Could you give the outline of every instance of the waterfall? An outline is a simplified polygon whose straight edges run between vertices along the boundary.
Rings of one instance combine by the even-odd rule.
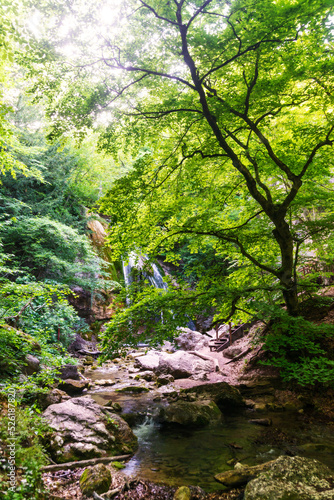
[[[147,273],[143,270],[145,263],[149,260],[147,256],[138,256],[134,253],[130,253],[128,260],[128,265],[123,260],[123,271],[124,279],[126,287],[130,286],[133,281],[132,271],[134,268],[142,271],[144,277],[148,279],[152,286],[159,289],[165,290],[169,289],[167,283],[165,283],[157,265],[153,263],[150,265],[153,273]],[[194,321],[190,320],[189,321],[186,326],[193,331],[196,331],[196,327]],[[126,300],[127,306],[131,303],[128,297]]]

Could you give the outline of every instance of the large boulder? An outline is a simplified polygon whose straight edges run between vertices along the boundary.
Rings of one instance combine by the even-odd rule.
[[[160,358],[157,353],[153,351],[149,351],[146,355],[140,356],[137,357],[135,361],[135,366],[143,370],[148,371],[146,370],[152,371],[159,367],[159,362]]]
[[[171,374],[175,379],[186,378],[196,374],[206,372],[204,373],[214,372],[216,369],[216,364],[214,359],[204,359],[198,355],[183,351],[178,351],[172,354],[162,353],[159,359],[159,364],[154,371],[158,374]]]
[[[213,400],[221,410],[225,413],[229,411],[232,411],[238,408],[244,407],[245,403],[239,391],[239,390],[225,382],[218,382],[216,383],[210,383],[204,384],[187,389],[182,390],[182,394],[194,394],[197,398]]]
[[[160,422],[166,424],[175,424],[187,427],[198,428],[221,423],[222,419],[222,414],[217,406],[214,402],[210,401],[188,402],[180,400],[160,410],[159,419]]]
[[[209,345],[210,338],[196,331],[194,331],[188,328],[179,328],[179,335],[174,339],[179,348],[185,351],[195,351],[200,350]]]
[[[128,453],[134,451],[137,445],[137,440],[128,425],[117,415],[112,413],[107,415],[103,412],[100,406],[90,397],[83,397],[81,398],[74,398],[58,404],[54,404],[48,407],[43,414],[44,417],[53,431],[50,441],[50,451],[53,458],[58,463],[111,455],[122,453]]]
[[[98,464],[93,467],[86,468],[81,476],[79,482],[80,488],[83,494],[87,496],[93,496],[94,491],[99,494],[103,493],[108,491],[110,487],[112,479],[110,470],[106,466],[102,464]]]
[[[328,467],[316,460],[300,457],[295,457],[281,456],[270,465],[269,470],[259,475],[248,483],[246,487],[244,499],[247,500],[334,500],[334,473]]]

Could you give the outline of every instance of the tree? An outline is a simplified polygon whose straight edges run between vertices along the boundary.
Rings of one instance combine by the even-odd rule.
[[[138,248],[152,255],[167,251],[167,259],[175,259],[175,244],[189,238],[194,252],[210,243],[219,255],[227,256],[238,265],[225,283],[225,304],[230,304],[229,318],[239,309],[250,310],[250,301],[260,290],[262,294],[273,292],[276,302],[283,298],[290,315],[298,315],[298,293],[309,284],[298,277],[298,263],[308,256],[302,248],[315,246],[319,254],[322,243],[330,249],[333,220],[329,204],[333,196],[329,181],[332,175],[333,107],[332,7],[329,1],[253,1],[184,0],[168,2],[136,0],[124,3],[117,35],[103,33],[102,56],[91,53],[77,68],[67,67],[65,75],[75,82],[75,74],[87,77],[90,86],[81,82],[74,93],[72,85],[63,85],[49,111],[55,122],[55,130],[64,130],[65,126],[86,127],[87,117],[109,108],[114,114],[100,141],[101,148],[117,153],[120,148],[129,148],[137,158],[132,172],[118,182],[105,198],[101,208],[112,216],[111,243],[122,253]],[[80,112],[70,116],[74,103]]]

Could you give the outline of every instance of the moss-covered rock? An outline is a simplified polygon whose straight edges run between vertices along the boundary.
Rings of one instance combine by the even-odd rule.
[[[159,417],[160,423],[171,424],[176,424],[188,427],[204,427],[210,425],[215,425],[221,422],[222,418],[222,414],[216,404],[212,401],[205,400],[196,402],[189,402],[180,400],[169,405],[161,410]]]
[[[99,464],[92,467],[87,468],[83,473],[80,478],[79,482],[80,488],[83,494],[87,496],[91,496],[94,491],[99,494],[103,493],[108,491],[110,487],[112,479],[110,470],[103,464]]]
[[[281,456],[271,464],[267,471],[262,473],[248,483],[245,492],[245,500],[334,500],[334,473],[328,467],[316,460],[299,457],[295,457]]]
[[[190,488],[186,486],[180,486],[176,491],[173,497],[173,500],[191,500],[192,494]]]

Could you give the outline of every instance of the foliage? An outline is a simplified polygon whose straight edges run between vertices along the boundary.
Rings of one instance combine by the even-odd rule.
[[[319,256],[332,247],[333,214],[331,208],[334,195],[329,183],[332,173],[333,114],[332,110],[333,68],[332,48],[333,39],[331,2],[298,0],[293,2],[262,0],[255,3],[248,0],[220,1],[170,2],[130,0],[122,4],[119,13],[120,19],[113,40],[106,26],[101,27],[98,4],[90,11],[89,22],[81,2],[73,2],[71,14],[77,16],[76,47],[68,57],[69,64],[57,65],[57,81],[50,85],[44,80],[36,84],[49,98],[49,115],[53,121],[53,135],[67,133],[74,128],[80,136],[91,125],[100,111],[110,110],[109,124],[101,134],[100,147],[118,157],[119,150],[126,150],[135,159],[132,171],[117,181],[102,203],[102,210],[110,216],[112,224],[110,242],[114,251],[122,255],[137,249],[151,256],[165,254],[172,263],[178,260],[177,250],[191,237],[191,253],[204,252],[210,246],[219,258],[228,256],[234,267],[228,278],[232,294],[220,306],[221,319],[227,319],[247,308],[248,294],[244,299],[244,290],[253,286],[255,300],[284,301],[291,315],[298,315],[298,292],[308,287],[310,282],[300,280],[299,266],[309,261],[311,252]],[[58,55],[65,56],[58,32]],[[64,18],[69,15],[67,7],[62,4]],[[95,55],[101,46],[102,57]],[[83,46],[92,50],[81,52]]]
[[[27,498],[34,498],[39,499],[44,497],[45,492],[42,483],[41,476],[42,474],[41,467],[48,462],[46,453],[43,444],[45,437],[49,430],[44,420],[31,408],[20,408],[16,407],[15,412],[16,436],[15,442],[16,460],[16,466],[24,471],[24,477],[20,477],[18,486],[15,492],[8,490],[8,484],[2,474],[8,472],[6,464],[1,466],[0,479],[0,488],[6,500],[24,500]],[[8,438],[9,438],[8,427],[10,421],[8,417],[1,418],[0,431],[0,441],[6,457],[9,443]]]
[[[269,331],[266,335],[264,343],[264,348],[270,354],[269,360],[263,363],[279,368],[282,378],[287,381],[292,381],[302,386],[309,385],[311,386],[321,384],[334,386],[334,363],[326,349],[326,339],[334,337],[334,325],[328,324],[317,324],[307,320],[302,317],[291,317],[283,310],[277,310],[271,319]]]

